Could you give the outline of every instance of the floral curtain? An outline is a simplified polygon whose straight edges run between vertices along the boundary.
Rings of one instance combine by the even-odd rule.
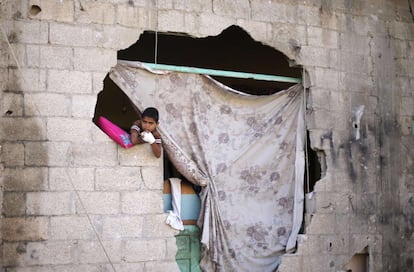
[[[158,108],[160,115],[160,124],[159,129],[162,136],[163,146],[174,165],[189,181],[202,186],[201,198],[202,206],[198,223],[202,230],[201,241],[203,245],[201,268],[206,271],[275,271],[279,265],[281,255],[294,249],[296,245],[296,239],[302,222],[303,202],[304,152],[303,88],[299,84],[273,95],[263,96],[248,95],[235,91],[204,75],[157,71],[146,69],[143,63],[120,61],[110,72],[111,79],[124,91],[140,110],[150,106]]]

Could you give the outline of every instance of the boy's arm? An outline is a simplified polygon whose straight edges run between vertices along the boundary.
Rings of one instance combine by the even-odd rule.
[[[140,126],[140,121],[138,120],[134,122],[130,129],[130,135],[131,141],[134,145],[138,144],[142,144],[145,143],[142,139],[140,135],[141,131]]]
[[[161,148],[162,150],[161,143],[154,142],[156,143],[151,144],[151,148],[153,153],[155,156],[155,157],[160,158],[161,154]]]

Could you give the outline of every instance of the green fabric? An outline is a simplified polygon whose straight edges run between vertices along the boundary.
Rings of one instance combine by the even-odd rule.
[[[176,256],[176,260],[181,272],[202,272],[199,265],[201,256],[200,253],[200,231],[198,227],[194,225],[186,225],[182,231],[176,236],[176,242],[178,250]]]

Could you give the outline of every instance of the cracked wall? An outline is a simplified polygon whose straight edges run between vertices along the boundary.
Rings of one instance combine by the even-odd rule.
[[[2,114],[1,123],[2,198],[1,243],[2,266],[6,269],[42,271],[80,269],[84,271],[106,271],[113,270],[89,226],[70,181],[72,180],[84,199],[117,271],[171,271],[176,269],[174,232],[161,228],[164,217],[156,199],[161,199],[162,185],[161,166],[149,156],[146,149],[126,151],[116,147],[91,122],[96,96],[102,89],[103,80],[109,68],[115,64],[117,51],[132,45],[144,30],[183,32],[199,37],[217,34],[230,25],[240,25],[255,39],[277,49],[305,68],[309,75],[308,86],[310,95],[307,110],[307,123],[312,149],[321,154],[322,178],[314,185],[313,210],[308,210],[309,221],[298,242],[297,252],[283,256],[280,271],[344,271],[354,255],[367,250],[369,271],[409,271],[413,270],[414,186],[414,86],[414,35],[412,1],[261,1],[149,1],[1,0],[0,78]],[[114,172],[117,177],[116,182],[110,178]],[[136,199],[147,200],[137,205]],[[138,158],[134,152],[144,154]]]

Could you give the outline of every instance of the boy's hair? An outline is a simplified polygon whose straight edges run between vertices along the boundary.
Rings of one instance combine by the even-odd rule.
[[[153,107],[149,107],[145,109],[142,113],[142,118],[144,117],[148,117],[152,118],[158,123],[159,118],[159,114],[157,109]]]

